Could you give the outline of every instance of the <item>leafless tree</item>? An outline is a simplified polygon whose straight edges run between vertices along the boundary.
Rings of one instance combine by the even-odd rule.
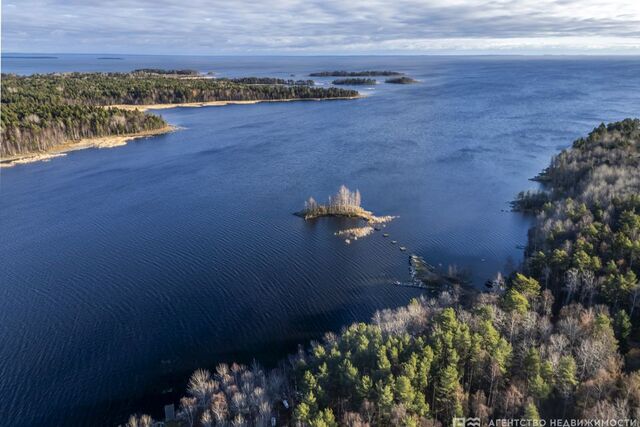
[[[375,404],[366,399],[361,404],[360,412],[362,415],[365,423],[372,424],[375,418],[377,413]]]
[[[248,424],[242,415],[239,414],[235,416],[232,421],[231,424],[233,427],[248,427]]]
[[[489,418],[493,410],[487,405],[487,400],[483,390],[479,390],[472,395],[471,394],[470,402],[470,406],[471,414],[475,417],[485,420]]]
[[[566,293],[565,304],[567,304],[571,301],[573,296],[579,288],[580,282],[580,272],[576,269],[568,269],[565,275],[565,287]]]
[[[343,417],[342,424],[347,427],[369,427],[370,425],[369,423],[364,421],[359,413],[355,412],[346,412]]]
[[[223,392],[219,392],[213,396],[210,406],[210,410],[212,414],[216,424],[222,423],[227,417],[229,412],[228,407],[227,400]]]
[[[596,287],[595,274],[590,270],[586,270],[581,273],[581,280],[582,284],[581,289],[581,299],[582,303],[591,306],[594,293],[595,293]]]
[[[187,386],[187,390],[190,395],[196,398],[199,407],[204,407],[207,403],[209,394],[212,390],[214,384],[211,381],[211,374],[208,370],[198,369],[192,375]]]
[[[515,416],[521,410],[523,403],[524,395],[520,387],[519,387],[514,384],[510,384],[504,392],[501,393],[500,397],[498,402],[503,412],[507,418],[511,418]]]
[[[197,410],[197,399],[193,397],[185,397],[180,400],[180,410],[178,416],[186,422],[190,427],[194,426]]]
[[[144,414],[138,417],[135,415],[130,416],[130,417],[125,427],[152,427],[153,423],[153,419],[148,415]]]
[[[579,320],[573,317],[567,317],[562,319],[558,322],[557,327],[558,331],[567,337],[570,346],[572,347],[576,346],[581,339],[583,334],[583,331]]]
[[[213,417],[210,412],[211,411],[207,410],[203,412],[203,413],[200,420],[202,427],[212,427],[214,422]]]

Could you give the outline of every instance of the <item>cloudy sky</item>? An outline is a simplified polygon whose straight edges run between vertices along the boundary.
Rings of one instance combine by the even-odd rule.
[[[2,52],[81,53],[220,54],[340,54],[525,53],[611,53],[640,54],[640,0],[524,0],[520,1],[498,0],[271,0],[265,1],[225,0],[2,0]]]

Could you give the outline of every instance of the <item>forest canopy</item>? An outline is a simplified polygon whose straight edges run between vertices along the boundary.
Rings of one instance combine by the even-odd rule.
[[[384,83],[397,84],[410,84],[417,83],[418,81],[412,78],[405,76],[402,77],[386,79]]]
[[[197,76],[200,74],[197,70],[187,69],[174,69],[176,70],[168,69],[146,68],[138,69],[132,71],[132,73],[149,74],[170,75],[193,76]],[[111,59],[109,58],[102,58],[105,59]]]
[[[157,70],[139,70],[133,73],[85,73],[39,74],[28,76],[2,74],[2,113],[0,135],[2,139],[0,155],[5,156],[41,151],[68,141],[84,138],[127,134],[162,128],[166,123],[160,117],[136,111],[104,107],[114,105],[140,105],[222,101],[311,99],[345,98],[357,96],[357,91],[335,88],[316,88],[309,85],[277,81],[277,84],[250,84],[254,82],[204,78],[178,77],[182,70],[169,70],[160,75]]]
[[[300,80],[286,79],[266,77],[242,77],[240,78],[219,78],[218,81],[227,81],[236,83],[247,84],[268,84],[291,85],[305,85],[312,86],[316,83],[312,80]]]
[[[370,322],[354,324],[337,333],[327,333],[321,341],[312,343],[268,373],[258,366],[220,364],[213,372],[198,369],[190,379],[186,397],[180,401],[179,422],[191,426],[234,425],[264,426],[274,417],[279,425],[319,427],[420,426],[450,426],[453,417],[478,417],[485,426],[490,419],[538,420],[543,419],[640,420],[640,297],[640,120],[629,120],[600,126],[554,158],[540,179],[547,184],[530,207],[541,202],[535,226],[531,232],[523,270],[504,279],[499,273],[491,291],[473,293],[456,287],[417,298],[406,307],[378,311]],[[139,425],[141,418],[133,415],[129,425]]]
[[[398,76],[403,74],[403,73],[392,71],[353,71],[343,71],[327,71],[311,73],[310,76],[315,77],[357,77],[380,76]]]
[[[332,81],[332,84],[337,85],[374,85],[378,83],[375,79],[365,78],[345,78],[343,79],[337,79]]]

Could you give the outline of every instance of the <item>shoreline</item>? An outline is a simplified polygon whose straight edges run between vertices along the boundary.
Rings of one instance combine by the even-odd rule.
[[[370,224],[384,224],[398,218],[398,216],[394,216],[388,215],[379,217],[374,215],[373,212],[358,208],[359,209],[349,212],[341,213],[331,212],[305,213],[304,211],[296,212],[293,214],[300,217],[306,221],[324,217],[336,217],[357,218],[365,221]]]
[[[45,151],[27,153],[6,157],[0,158],[0,168],[9,168],[18,165],[50,160],[57,157],[65,156],[67,152],[91,148],[112,148],[126,145],[131,140],[169,133],[178,130],[177,126],[167,125],[161,128],[129,134],[121,135],[114,135],[76,140],[69,140],[59,145],[54,146]]]
[[[364,98],[364,95],[357,95],[359,96],[347,97],[317,98],[301,98],[279,99],[251,100],[236,100],[214,101],[179,103],[155,104],[143,104],[139,105],[127,104],[118,104],[106,106],[105,108],[115,108],[127,110],[137,110],[142,111],[168,109],[183,107],[192,108],[196,108],[214,106],[239,105],[249,105],[270,102],[287,102],[312,101],[350,100]]]
[[[0,169],[13,167],[17,165],[32,163],[42,161],[49,161],[54,158],[64,156],[68,152],[90,148],[111,148],[126,145],[130,140],[173,132],[179,128],[169,124],[162,128],[132,134],[107,136],[66,141],[62,144],[54,146],[44,151],[26,153],[0,158]],[[215,101],[184,103],[158,104],[135,105],[129,104],[119,104],[104,106],[104,108],[115,108],[132,111],[136,110],[140,111],[168,109],[182,107],[195,108],[212,106],[243,105],[272,102],[315,101],[338,100],[352,100],[366,97],[361,95],[350,97],[318,98],[299,98],[264,100],[241,100]]]

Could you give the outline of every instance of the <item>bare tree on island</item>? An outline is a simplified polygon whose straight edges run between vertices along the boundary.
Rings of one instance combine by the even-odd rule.
[[[304,209],[296,214],[307,220],[313,219],[325,216],[343,216],[363,219],[371,225],[352,228],[336,232],[336,235],[346,237],[345,243],[350,243],[350,239],[356,240],[360,237],[364,237],[374,232],[374,227],[370,224],[379,224],[391,221],[396,217],[388,216],[377,217],[370,211],[365,210],[361,206],[361,194],[358,189],[354,192],[350,190],[345,185],[341,185],[337,193],[328,197],[328,204],[319,204],[312,196],[306,201]]]
[[[311,219],[323,216],[343,216],[358,217],[371,222],[384,222],[379,220],[380,218],[375,217],[372,212],[364,210],[361,206],[361,195],[358,189],[354,193],[343,184],[336,194],[329,197],[328,204],[318,204],[312,196],[305,203],[305,208],[298,214],[305,219]]]
[[[360,208],[361,198],[359,190],[356,190],[356,192],[352,192],[344,185],[342,185],[339,190],[337,194],[329,197],[329,204],[337,209],[341,209]]]

